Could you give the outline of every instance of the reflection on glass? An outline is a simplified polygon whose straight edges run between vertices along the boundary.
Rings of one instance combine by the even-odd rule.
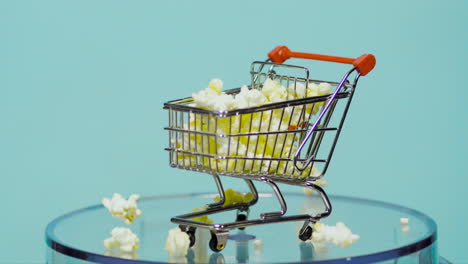
[[[110,256],[119,258],[130,259],[134,259],[132,260],[138,259],[138,254],[136,251],[128,252],[123,251],[117,248],[114,248],[110,250],[106,250],[103,254],[107,256]]]
[[[239,264],[240,263],[247,263],[249,258],[249,241],[247,240],[239,240],[241,241],[236,241],[236,258]]]
[[[313,250],[314,250],[312,245],[310,243],[302,242],[299,244],[300,252],[300,257],[302,262],[308,262],[313,260],[314,253]]]
[[[195,236],[196,240],[195,241],[195,245],[192,247],[194,255],[194,259],[195,263],[207,263],[209,259],[208,250],[209,239],[211,238],[211,234],[209,230],[205,229],[201,229],[199,227],[196,231]]]
[[[215,253],[211,254],[211,255],[209,259],[209,262],[207,263],[212,264],[224,264],[225,262],[225,260],[223,254],[219,253]]]
[[[384,203],[331,195],[335,211],[326,221],[332,222],[343,221],[353,227],[362,239],[352,247],[342,248],[331,245],[324,247],[308,242],[302,243],[297,237],[298,231],[304,222],[288,222],[271,225],[264,225],[248,228],[243,232],[231,229],[230,240],[222,254],[214,253],[209,249],[210,230],[198,228],[195,235],[196,243],[185,258],[170,258],[170,262],[189,263],[235,263],[239,262],[258,263],[281,263],[305,261],[326,261],[332,259],[337,262],[358,264],[362,263],[409,264],[430,264],[437,263],[437,227],[432,219],[414,210]],[[181,196],[153,197],[142,199],[140,206],[146,213],[138,224],[132,227],[141,240],[138,255],[119,252],[103,252],[102,239],[115,224],[114,219],[109,219],[107,210],[99,205],[76,211],[58,218],[49,224],[46,233],[46,241],[48,246],[47,263],[51,264],[126,263],[130,264],[143,263],[160,263],[168,261],[168,254],[164,249],[168,230],[174,228],[174,224],[170,222],[168,216],[177,215],[181,208],[197,206],[212,197],[204,195],[185,195]],[[288,193],[284,196],[289,202],[289,210],[293,213],[315,213],[320,211],[322,204],[319,197]],[[277,197],[265,194],[262,198],[265,204],[272,208],[277,205]],[[403,217],[411,218],[410,232],[403,232],[399,220]],[[218,214],[216,221],[232,221],[232,215]],[[266,209],[253,207],[251,214],[258,215]],[[262,247],[255,247],[252,239],[259,239],[264,242]]]

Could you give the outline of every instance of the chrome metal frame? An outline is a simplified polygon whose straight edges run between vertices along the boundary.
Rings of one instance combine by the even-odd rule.
[[[226,233],[231,229],[273,223],[292,221],[304,221],[304,225],[300,232],[304,232],[310,223],[314,223],[331,214],[332,206],[324,190],[313,182],[325,175],[348,111],[360,74],[353,68],[344,75],[340,82],[327,82],[336,88],[330,95],[299,98],[260,106],[230,111],[211,111],[194,107],[192,98],[186,98],[165,103],[163,108],[168,110],[169,118],[169,126],[165,128],[169,133],[169,147],[164,150],[169,151],[171,167],[207,173],[213,176],[219,193],[220,201],[206,206],[204,210],[176,216],[171,221],[184,227],[207,228],[224,242]],[[323,82],[309,79],[309,69],[299,66],[273,63],[268,60],[263,62],[256,61],[251,64],[251,84],[248,89],[261,89],[263,81],[268,78],[278,81],[286,87],[293,87],[295,92],[300,82],[308,89],[309,83]],[[258,202],[258,193],[252,180],[261,181],[271,186],[281,206],[281,211],[262,213],[257,219],[218,224],[210,224],[192,220],[192,218],[233,210],[249,213],[249,208]],[[324,203],[324,211],[315,215],[298,215],[286,216],[287,205],[276,182],[306,187],[317,191]],[[246,203],[223,206],[225,199],[223,186],[219,175],[241,178],[245,180],[254,198]],[[335,133],[326,155],[318,155],[324,136],[329,132]],[[338,125],[329,126],[338,102],[346,100]],[[277,70],[290,70],[303,72],[304,77],[293,77],[289,75],[278,75]],[[322,171],[317,175],[312,168],[315,163],[322,164]],[[279,125],[272,126],[273,115],[281,115]],[[240,88],[225,91],[228,95],[240,93]],[[243,152],[239,150],[242,141],[246,142],[247,149]],[[219,141],[228,147],[223,153],[219,148]],[[273,148],[271,156],[266,155],[267,144]],[[353,73],[357,73],[352,84],[348,80]],[[263,155],[249,156],[249,150],[253,153],[263,153]],[[243,122],[248,124],[248,129],[241,129]],[[281,146],[281,151],[275,151],[276,146]],[[287,124],[282,124],[283,120],[289,120]],[[281,154],[275,158],[277,152]],[[259,144],[262,139],[265,143]]]

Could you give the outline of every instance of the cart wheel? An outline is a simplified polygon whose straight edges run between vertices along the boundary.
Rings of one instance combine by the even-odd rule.
[[[225,248],[225,244],[221,242],[221,244],[219,241],[216,233],[212,232],[211,234],[211,238],[209,242],[209,246],[211,250],[215,252],[219,252]]]
[[[238,214],[236,220],[236,222],[244,221],[247,220],[247,215],[245,214]],[[243,230],[246,228],[244,227],[241,227],[237,229],[241,230]]]
[[[194,227],[190,227],[186,232],[189,237],[190,241],[189,247],[193,247],[196,241],[195,232],[196,232],[196,228]]]
[[[313,230],[311,226],[307,226],[305,229],[300,231],[299,235],[299,239],[303,241],[307,241],[308,240],[312,237]]]

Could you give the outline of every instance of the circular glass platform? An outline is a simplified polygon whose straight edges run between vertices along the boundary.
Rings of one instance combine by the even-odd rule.
[[[208,244],[210,237],[209,231],[197,229],[195,246],[190,249],[186,257],[172,259],[164,248],[168,231],[177,226],[169,221],[171,217],[189,212],[193,209],[212,202],[213,194],[189,194],[181,195],[146,197],[138,202],[144,214],[131,226],[127,226],[120,221],[111,217],[101,204],[72,212],[57,218],[48,225],[46,230],[47,254],[47,263],[55,264],[64,263],[165,263],[169,262],[186,263],[358,263],[447,263],[438,259],[437,244],[437,226],[431,218],[415,210],[387,203],[340,196],[329,196],[334,210],[332,214],[321,222],[332,226],[339,222],[343,222],[356,234],[360,235],[360,240],[345,249],[331,244],[318,247],[309,242],[302,242],[297,237],[303,222],[290,222],[248,227],[244,230],[230,230],[231,238],[222,252],[215,253],[210,250]],[[135,252],[125,254],[106,251],[102,244],[103,240],[109,237],[112,229],[120,226],[130,227],[140,239],[140,248]],[[297,193],[283,194],[288,204],[288,215],[309,213],[314,214],[323,209],[322,201],[317,196],[307,196]],[[257,204],[251,208],[249,219],[258,218],[260,213],[280,210],[277,199],[273,194],[262,193]],[[236,216],[235,210],[210,216],[216,223],[233,222]],[[409,226],[402,226],[399,221],[401,217],[410,218]],[[264,244],[260,247],[254,246],[252,238],[261,240]]]

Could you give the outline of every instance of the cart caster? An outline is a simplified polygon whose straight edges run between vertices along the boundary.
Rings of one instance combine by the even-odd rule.
[[[196,229],[196,227],[188,227],[183,225],[179,225],[179,229],[180,228],[182,232],[184,232],[189,236],[190,242],[189,247],[193,247],[196,241],[195,235]]]
[[[238,214],[236,218],[236,222],[238,222],[247,220],[247,215],[245,214]],[[237,229],[241,230],[243,230],[246,228],[244,227],[241,227]]]
[[[193,247],[195,244],[196,240],[195,231],[196,233],[196,228],[194,227],[189,227],[189,228],[186,232],[189,237],[190,241],[189,247]]]
[[[306,229],[301,229],[301,230],[298,237],[299,237],[300,240],[305,241],[309,240],[312,236],[313,230],[311,226],[307,226],[307,227],[304,228]]]
[[[226,246],[227,241],[229,233],[230,232],[221,232],[217,233],[213,231],[211,233],[211,238],[209,242],[209,246],[212,251],[215,252],[219,252],[225,248]]]

